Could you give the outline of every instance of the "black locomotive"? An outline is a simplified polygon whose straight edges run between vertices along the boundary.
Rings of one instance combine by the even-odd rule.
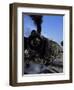
[[[24,37],[24,51],[26,49],[30,49],[36,51],[40,56],[40,57],[44,56],[46,44],[46,39],[40,35],[37,31],[33,30],[32,30],[31,34],[28,38]]]
[[[30,74],[43,73],[47,73],[62,72],[63,70],[63,63],[62,59],[63,61],[62,55],[63,57],[63,53],[60,52],[63,51],[63,50],[60,45],[56,42],[49,39],[50,38],[46,38],[46,37],[41,35],[41,25],[43,20],[42,19],[43,16],[39,15],[30,15],[30,16],[34,22],[34,24],[35,24],[37,28],[36,30],[32,30],[31,35],[30,33],[29,37],[24,37],[24,74]],[[53,69],[53,65],[54,67],[56,69]],[[58,66],[58,71],[57,69]],[[49,68],[50,67],[52,68]]]

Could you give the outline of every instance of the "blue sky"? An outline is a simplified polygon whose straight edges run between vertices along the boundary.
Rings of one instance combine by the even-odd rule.
[[[42,35],[54,41],[55,41],[60,44],[60,43],[63,39],[63,16],[57,15],[43,15],[43,21],[41,27],[42,25],[42,29],[41,34]],[[32,18],[27,15],[24,15],[24,36],[28,37],[33,29],[37,30],[36,29],[36,27],[32,19],[30,19]]]

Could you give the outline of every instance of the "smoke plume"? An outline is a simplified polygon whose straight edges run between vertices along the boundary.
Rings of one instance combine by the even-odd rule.
[[[30,15],[30,16],[34,22],[37,27],[37,31],[40,35],[41,33],[41,28],[42,20],[42,16],[40,15]]]

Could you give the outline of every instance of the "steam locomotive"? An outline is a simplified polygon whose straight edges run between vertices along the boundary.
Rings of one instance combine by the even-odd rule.
[[[62,57],[63,53],[60,52],[64,50],[60,47],[59,43],[58,45],[55,41],[50,40],[44,36],[41,35],[41,30],[42,16],[38,15],[30,15],[30,16],[34,22],[37,27],[37,32],[36,30],[32,30],[31,35],[30,33],[29,37],[24,37],[24,74],[31,74],[35,73],[33,74],[40,73],[47,73],[62,72],[63,70],[63,68],[60,69],[60,67],[63,67],[63,63],[62,59],[63,61]],[[59,67],[58,71],[56,67],[57,66]],[[53,65],[55,68],[55,70],[53,70]],[[51,66],[51,68],[47,68],[50,66]]]
[[[42,37],[37,31],[33,30],[32,30],[31,34],[28,38],[24,37],[24,50],[28,48],[30,48],[30,49],[35,51],[41,56],[39,57],[43,57],[45,53],[46,43],[46,41],[47,43],[46,38]]]

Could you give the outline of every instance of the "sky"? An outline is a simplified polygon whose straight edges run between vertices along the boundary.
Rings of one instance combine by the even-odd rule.
[[[41,35],[46,37],[50,39],[51,40],[55,41],[60,44],[61,41],[63,41],[63,16],[59,15],[43,15],[43,21],[41,25],[42,29],[41,30]],[[35,29],[36,31],[36,25],[35,25],[33,20],[32,20],[30,16],[26,15],[25,14],[23,20],[24,18],[23,22],[24,20],[24,36],[27,37],[30,35],[31,31]]]

